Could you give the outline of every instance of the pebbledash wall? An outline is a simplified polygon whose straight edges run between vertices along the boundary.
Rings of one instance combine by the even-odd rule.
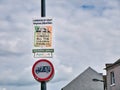
[[[107,90],[120,90],[120,59],[118,60],[114,63],[110,64],[106,64],[106,68],[107,76],[106,74],[107,78]]]

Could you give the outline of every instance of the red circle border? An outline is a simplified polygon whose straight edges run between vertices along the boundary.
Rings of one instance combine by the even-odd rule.
[[[41,59],[37,61],[36,61],[33,66],[32,69],[32,73],[33,75],[36,80],[41,82],[44,81],[49,81],[54,75],[54,69],[53,64],[49,61],[45,59]],[[34,69],[37,63],[38,64],[40,62],[45,62],[49,63],[52,69],[52,71],[50,75],[49,76],[45,78],[41,78],[36,75],[34,71]]]

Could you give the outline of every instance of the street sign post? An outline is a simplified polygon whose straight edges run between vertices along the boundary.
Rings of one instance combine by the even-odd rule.
[[[34,47],[33,51],[35,59],[36,58],[52,58],[53,56],[54,49],[53,48],[53,36],[52,23],[52,19],[50,18],[46,18],[45,19],[46,15],[45,0],[41,0],[41,17],[43,17],[39,19],[35,19],[33,20],[34,30]],[[32,68],[32,73],[35,79],[39,82],[41,82],[41,89],[39,90],[47,90],[46,87],[46,82],[47,82],[52,79],[52,78],[54,75],[54,68],[52,64],[49,60],[43,59],[41,59],[36,62],[35,63]]]

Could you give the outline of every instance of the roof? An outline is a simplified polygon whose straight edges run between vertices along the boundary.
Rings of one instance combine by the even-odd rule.
[[[106,68],[104,69],[107,69],[115,66],[120,65],[120,60],[119,58],[116,62],[108,64],[106,64]]]
[[[120,59],[119,59],[113,64],[119,64],[120,63]]]

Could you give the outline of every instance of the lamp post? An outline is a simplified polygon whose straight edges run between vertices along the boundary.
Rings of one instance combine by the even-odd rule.
[[[95,79],[91,79],[96,82],[101,81],[99,82],[104,82],[104,80]]]
[[[100,80],[95,78],[93,79],[92,80],[92,81],[97,82],[103,82],[104,86],[104,90],[107,90],[106,87],[105,81],[104,80]]]

